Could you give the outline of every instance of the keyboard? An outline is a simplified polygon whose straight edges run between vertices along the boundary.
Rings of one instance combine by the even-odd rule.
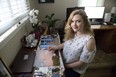
[[[91,25],[92,30],[93,29],[96,28],[100,28],[102,26],[100,25]]]

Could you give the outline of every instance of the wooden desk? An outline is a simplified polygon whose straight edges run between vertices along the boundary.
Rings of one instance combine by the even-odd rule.
[[[105,52],[110,52],[108,53],[115,52],[116,54],[116,47],[115,49],[116,43],[116,26],[110,25],[106,26],[102,25],[93,25],[90,27],[94,30],[96,42],[98,46],[102,48]]]
[[[106,25],[91,25],[91,28],[94,30],[116,30],[116,26],[110,25],[104,26]]]
[[[33,70],[33,66],[35,58],[36,52],[35,54],[35,50],[34,52],[35,48],[28,48],[22,47],[16,57],[11,66],[11,69],[13,73],[13,77],[32,77]],[[27,56],[28,54],[28,58],[25,58],[25,56]]]

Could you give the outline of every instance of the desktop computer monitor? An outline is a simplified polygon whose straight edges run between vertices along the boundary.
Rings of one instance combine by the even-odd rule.
[[[66,21],[67,21],[72,11],[74,11],[76,9],[83,9],[84,11],[84,7],[68,7],[70,8],[66,8]]]
[[[101,24],[101,22],[97,22],[96,20],[100,20],[101,21],[103,19],[105,7],[99,7],[101,6],[97,7],[89,6],[91,7],[71,7],[67,8],[66,13],[66,22],[71,12],[76,9],[81,9],[85,10],[86,13],[91,22],[91,24]]]
[[[105,7],[85,7],[85,11],[88,17],[88,18],[93,19],[102,19],[104,14],[104,11]]]
[[[91,21],[91,24],[101,24],[101,22],[100,21],[98,22],[95,20],[99,20],[101,19],[102,22],[104,14],[105,7],[85,7],[85,11],[88,17]]]

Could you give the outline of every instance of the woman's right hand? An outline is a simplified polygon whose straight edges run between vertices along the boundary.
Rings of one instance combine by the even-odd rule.
[[[49,51],[55,52],[56,48],[56,46],[49,46],[48,48],[48,52]]]

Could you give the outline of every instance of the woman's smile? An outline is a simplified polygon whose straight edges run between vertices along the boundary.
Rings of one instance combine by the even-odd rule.
[[[79,15],[74,15],[74,17],[72,19],[71,26],[74,32],[81,31],[82,31],[83,27],[83,20],[81,16]]]

